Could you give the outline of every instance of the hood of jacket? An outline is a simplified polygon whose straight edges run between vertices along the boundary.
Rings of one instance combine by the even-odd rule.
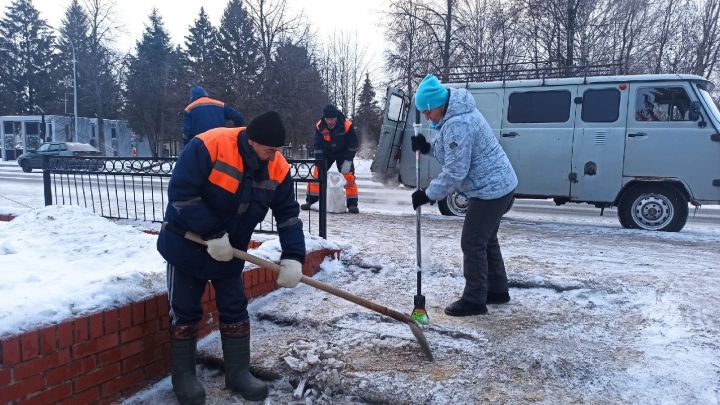
[[[190,102],[192,102],[202,97],[206,97],[209,95],[208,94],[204,88],[200,86],[193,86],[190,91]]]
[[[473,112],[476,106],[475,101],[471,94],[466,89],[458,88],[449,88],[449,92],[450,92],[447,110],[443,118],[438,125],[437,129],[441,128],[445,122],[454,117]]]

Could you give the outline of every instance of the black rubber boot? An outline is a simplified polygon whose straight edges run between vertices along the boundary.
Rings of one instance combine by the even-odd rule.
[[[349,206],[348,208],[348,212],[350,213],[357,214],[359,213],[359,210],[357,206]]]
[[[303,210],[310,210],[312,203],[307,202],[302,204],[301,204],[300,208]]]
[[[447,306],[444,312],[450,316],[461,316],[480,315],[485,314],[488,312],[487,308],[485,304],[475,304],[461,299]]]
[[[225,377],[226,387],[239,394],[245,399],[251,401],[260,401],[265,399],[268,394],[268,388],[267,384],[253,376],[250,372],[250,337],[249,322],[234,324],[221,324],[220,328],[221,332],[221,339],[225,368]]]
[[[196,363],[195,358],[196,354],[197,328],[194,324],[187,326],[175,326],[171,327],[171,377],[173,389],[180,404],[185,405],[200,405],[205,403],[206,397],[205,390],[196,377],[195,367]]]
[[[494,293],[488,292],[487,297],[487,304],[503,304],[509,302],[510,300],[509,292],[499,293]]]

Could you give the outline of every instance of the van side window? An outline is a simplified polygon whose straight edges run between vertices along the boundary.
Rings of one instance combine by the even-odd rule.
[[[513,123],[540,123],[567,122],[570,115],[570,103],[571,97],[569,91],[555,91],[516,92],[511,94],[509,98],[508,118],[508,122]]]
[[[607,89],[591,89],[587,90],[583,93],[582,110],[581,117],[583,122],[615,122],[619,116],[619,107],[621,95],[620,91],[613,88]]]
[[[391,94],[388,104],[387,119],[393,121],[398,122],[402,122],[404,119],[404,105],[403,98],[395,94]]]
[[[680,87],[642,87],[637,90],[636,100],[635,115],[636,121],[689,121],[690,98],[684,88]]]

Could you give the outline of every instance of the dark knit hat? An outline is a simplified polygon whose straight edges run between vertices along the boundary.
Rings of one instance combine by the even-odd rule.
[[[327,104],[323,109],[323,118],[331,118],[338,117],[340,113],[338,109],[333,105],[331,104]]]
[[[248,139],[252,140],[262,145],[274,147],[280,147],[285,144],[286,134],[282,120],[278,113],[274,111],[269,111],[254,117],[247,126],[246,131]]]

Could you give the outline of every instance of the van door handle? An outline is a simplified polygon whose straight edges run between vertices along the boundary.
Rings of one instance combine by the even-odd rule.
[[[519,134],[516,132],[510,132],[508,133],[504,133],[503,132],[502,137],[508,137],[513,138],[518,136]]]
[[[647,133],[641,132],[637,132],[639,133],[628,133],[627,137],[642,137],[647,136]]]

